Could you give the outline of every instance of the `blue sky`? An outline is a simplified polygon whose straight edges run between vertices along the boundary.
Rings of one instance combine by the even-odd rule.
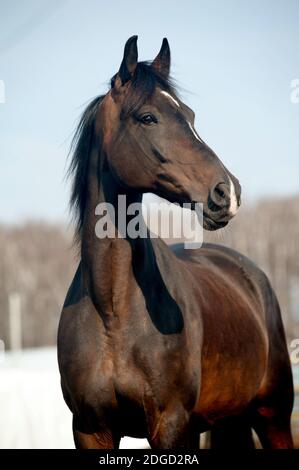
[[[172,74],[183,90],[180,95],[196,111],[196,127],[200,135],[216,152],[229,169],[238,176],[243,188],[243,205],[259,197],[287,195],[299,192],[299,104],[292,104],[290,98],[290,81],[299,77],[299,0],[219,1],[186,0],[179,2],[167,0],[136,1],[66,0],[0,0],[0,79],[6,83],[6,103],[0,105],[0,199],[1,205],[0,222],[18,222],[28,218],[40,218],[52,220],[67,220],[69,187],[64,180],[67,154],[71,136],[79,116],[88,100],[106,90],[108,80],[118,69],[126,39],[135,33],[139,35],[139,60],[155,58],[164,36],[168,37],[172,53]]]

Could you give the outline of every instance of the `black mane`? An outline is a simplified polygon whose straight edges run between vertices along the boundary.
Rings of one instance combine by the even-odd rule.
[[[73,213],[75,224],[75,238],[77,242],[80,237],[83,224],[87,195],[87,180],[89,161],[89,157],[94,128],[94,122],[98,108],[105,95],[101,95],[91,101],[83,113],[78,126],[75,132],[71,145],[71,150],[74,149],[71,161],[67,172],[67,176],[72,178],[72,185],[70,201],[70,207]]]
[[[98,108],[106,95],[101,95],[91,101],[83,113],[71,144],[71,150],[73,150],[72,158],[67,172],[67,176],[72,178],[72,185],[70,201],[70,207],[73,212],[75,224],[75,238],[78,242],[80,238],[83,224],[87,195],[87,180],[90,150],[94,131],[94,124]],[[124,112],[126,116],[133,113],[149,99],[157,86],[166,91],[175,95],[176,93],[175,88],[171,79],[161,74],[153,68],[149,62],[140,62],[137,66],[124,105]],[[113,88],[116,74],[111,80],[111,88]]]

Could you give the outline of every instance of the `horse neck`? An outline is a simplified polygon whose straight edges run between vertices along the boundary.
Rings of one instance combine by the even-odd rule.
[[[151,243],[149,239],[130,239],[127,235],[124,239],[119,236],[100,238],[96,235],[95,227],[98,219],[95,214],[95,208],[100,203],[108,203],[112,205],[117,215],[118,195],[125,195],[125,208],[126,214],[128,205],[135,202],[141,202],[142,194],[135,192],[127,192],[118,184],[108,168],[98,171],[98,152],[93,152],[91,157],[88,181],[88,192],[82,233],[81,258],[84,290],[88,292],[97,309],[103,317],[108,319],[115,318],[117,312],[125,312],[128,307],[132,283],[134,279],[134,268],[139,264],[139,269],[143,269],[143,260],[149,257],[145,255],[151,248]],[[119,234],[119,228],[116,220],[114,233]]]

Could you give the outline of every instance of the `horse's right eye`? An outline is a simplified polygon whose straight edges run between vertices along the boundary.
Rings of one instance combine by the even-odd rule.
[[[145,113],[145,114],[139,117],[139,121],[143,123],[144,124],[149,125],[157,123],[157,119],[150,113]]]

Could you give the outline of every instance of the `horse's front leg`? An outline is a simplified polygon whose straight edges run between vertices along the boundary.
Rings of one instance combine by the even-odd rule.
[[[113,430],[106,425],[102,423],[98,428],[98,426],[93,429],[85,426],[84,420],[80,416],[80,418],[73,416],[73,433],[75,445],[77,449],[118,449],[120,442],[120,435],[114,430]]]
[[[186,449],[199,450],[199,432],[192,419],[189,412],[186,411],[181,405],[177,405],[165,410],[158,416],[156,416],[152,423],[149,440],[152,449]]]

